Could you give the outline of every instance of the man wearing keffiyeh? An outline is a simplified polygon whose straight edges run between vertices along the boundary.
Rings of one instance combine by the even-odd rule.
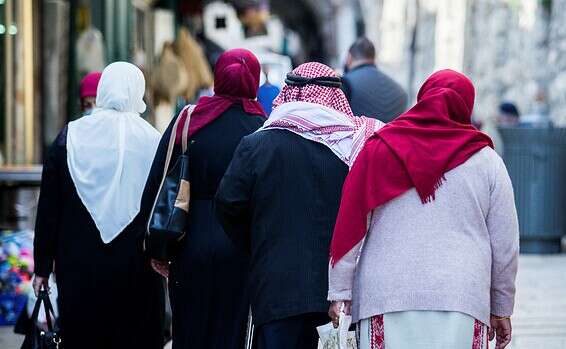
[[[216,212],[228,236],[251,255],[250,274],[250,301],[259,349],[290,348],[314,348],[317,342],[316,326],[327,323],[328,251],[345,177],[366,140],[383,125],[379,120],[354,116],[344,94],[340,88],[341,82],[332,69],[320,63],[305,63],[288,74],[285,86],[273,104],[273,111],[263,127],[255,133],[244,138],[236,150],[232,162],[219,187],[216,197]]]

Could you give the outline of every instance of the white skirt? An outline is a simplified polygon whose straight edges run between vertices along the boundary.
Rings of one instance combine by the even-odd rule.
[[[457,312],[429,311],[404,311],[384,314],[361,320],[358,324],[359,349],[488,349],[487,333],[488,329],[486,325],[468,315]]]

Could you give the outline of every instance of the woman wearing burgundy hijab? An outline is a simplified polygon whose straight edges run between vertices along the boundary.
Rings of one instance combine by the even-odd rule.
[[[178,250],[171,261],[169,273],[167,263],[153,263],[155,268],[169,274],[169,290],[173,316],[173,349],[241,349],[244,345],[249,304],[245,284],[247,279],[248,257],[233,245],[224,232],[213,212],[213,199],[220,181],[241,138],[257,130],[264,121],[264,111],[256,100],[256,94],[259,86],[260,64],[252,53],[243,49],[235,49],[222,53],[215,66],[214,96],[200,98],[190,118],[188,130],[188,153],[190,157],[190,172],[191,184],[189,217],[187,223],[187,233]],[[160,182],[163,171],[167,146],[176,118],[171,122],[162,139],[151,171],[150,182]],[[177,133],[177,141],[170,164],[174,164],[180,153],[181,132]],[[178,130],[182,130],[187,118],[187,108],[177,117],[182,118]]]
[[[380,130],[365,145],[347,177],[332,241],[328,299],[333,301],[329,313],[335,322],[343,302],[359,325],[361,349],[385,348],[390,349],[420,348],[487,349],[487,340],[497,336],[497,348],[504,348],[511,340],[510,317],[513,311],[518,252],[518,226],[512,186],[503,161],[495,152],[488,136],[476,130],[470,123],[475,94],[472,82],[462,74],[449,70],[442,70],[429,77],[420,90],[414,107]]]

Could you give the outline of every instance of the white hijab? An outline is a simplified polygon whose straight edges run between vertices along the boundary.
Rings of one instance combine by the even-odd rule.
[[[96,108],[91,115],[69,123],[67,137],[67,160],[69,171],[77,191],[78,195],[90,214],[100,232],[103,243],[109,243],[115,238],[129,225],[139,212],[144,188],[161,135],[138,114],[145,111],[146,106],[143,100],[145,81],[143,74],[136,66],[125,62],[117,62],[111,64],[104,69],[97,89]]]

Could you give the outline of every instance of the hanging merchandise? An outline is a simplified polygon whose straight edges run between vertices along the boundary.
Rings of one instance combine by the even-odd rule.
[[[213,84],[213,78],[211,70],[206,60],[203,50],[197,42],[186,28],[181,28],[174,44],[174,49],[176,53],[184,63],[188,76],[188,84],[186,89],[183,94],[187,101],[192,101],[201,89],[205,89],[210,88]]]
[[[77,66],[78,70],[81,75],[94,71],[102,71],[106,65],[103,35],[97,28],[92,27],[82,32],[77,39],[76,48]]]
[[[172,43],[167,42],[163,45],[163,49],[159,61],[152,75],[152,84],[155,102],[156,103],[155,112],[156,128],[163,133],[167,127],[171,119],[175,113],[176,101],[179,96],[183,96],[188,86],[188,75],[183,62],[174,52]]]

